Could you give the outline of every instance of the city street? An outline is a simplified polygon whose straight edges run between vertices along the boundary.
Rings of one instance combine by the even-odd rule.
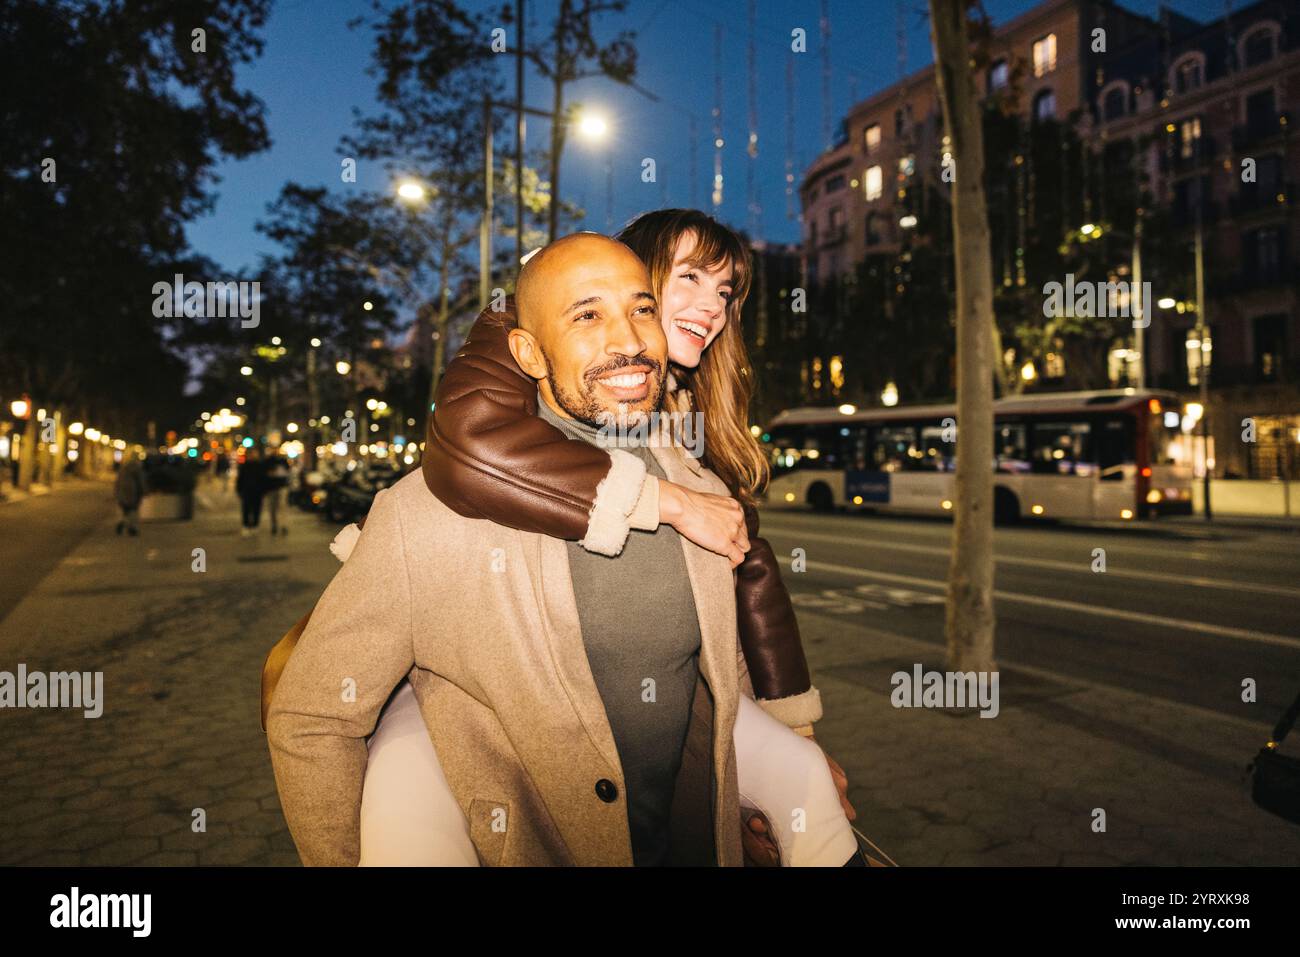
[[[997,531],[1000,714],[989,721],[970,711],[894,709],[889,676],[916,666],[943,671],[943,595],[950,525],[937,521],[768,511],[762,528],[783,560],[825,713],[817,738],[848,772],[860,829],[901,864],[1286,864],[1300,859],[1300,830],[1254,807],[1243,782],[1243,769],[1300,683],[1300,645],[1295,608],[1300,560],[1295,533],[1172,525],[1110,529],[1023,527]],[[77,711],[7,710],[1,715],[0,864],[292,864],[298,861],[280,812],[258,711],[259,671],[265,651],[313,602],[338,565],[327,549],[335,528],[295,509],[288,512],[290,535],[271,540],[266,515],[258,537],[240,538],[234,495],[208,480],[200,484],[193,521],[145,523],[140,538],[117,537],[107,485],[73,482],[44,497],[0,507],[7,534],[0,543],[0,669],[104,671],[104,715],[90,720]],[[1258,703],[1241,703],[1241,685],[1249,677],[1258,683]],[[806,571],[790,572],[789,556],[803,548]],[[1105,549],[1106,572],[1092,571],[1097,548]],[[196,549],[202,547],[206,571],[194,571]]]

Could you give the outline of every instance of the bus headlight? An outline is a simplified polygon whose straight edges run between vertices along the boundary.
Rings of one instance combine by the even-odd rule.
[[[1121,518],[1127,520],[1132,519],[1134,512],[1130,509],[1122,509],[1121,512]]]
[[[1160,502],[1163,498],[1162,492],[1156,489],[1152,489],[1147,493],[1146,500],[1149,504],[1155,504]]]
[[[793,502],[795,499],[795,495],[791,492],[787,492],[784,497],[786,502]]]

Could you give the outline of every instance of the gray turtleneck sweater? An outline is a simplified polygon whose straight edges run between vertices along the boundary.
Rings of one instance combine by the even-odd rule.
[[[662,525],[655,531],[632,530],[620,556],[611,557],[590,553],[576,543],[568,542],[568,555],[581,631],[590,666],[615,739],[623,773],[633,854],[635,866],[655,866],[667,863],[670,811],[697,682],[701,638],[694,598],[679,535],[671,526]],[[539,416],[576,440],[598,445],[598,431],[583,423],[558,416],[539,395]],[[625,444],[620,447],[646,462],[648,474],[665,477],[650,447]]]

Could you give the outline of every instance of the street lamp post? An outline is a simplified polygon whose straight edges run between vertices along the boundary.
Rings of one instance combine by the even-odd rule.
[[[1203,503],[1205,520],[1212,521],[1210,455],[1209,450],[1209,434],[1208,359],[1210,353],[1206,320],[1206,306],[1204,282],[1203,244],[1203,224],[1204,186],[1199,164],[1203,138],[1196,136],[1196,145],[1198,164],[1196,178],[1196,202],[1194,248],[1198,338],[1200,351],[1198,367],[1198,376],[1202,409],[1201,430],[1203,449]]]
[[[487,308],[491,284],[491,251],[493,236],[494,196],[493,176],[494,170],[494,142],[492,120],[494,108],[504,106],[486,97],[483,104],[484,126],[484,211],[480,226],[479,277],[479,311]],[[532,115],[558,123],[565,122],[555,114],[517,104],[515,108],[520,117],[516,159],[516,261],[522,260],[524,224],[522,190],[523,170],[522,157],[523,115]],[[584,114],[579,123],[579,131],[588,139],[601,139],[606,135],[608,127],[604,120],[593,114]],[[557,178],[553,174],[549,232],[549,239],[554,239],[558,200]]]

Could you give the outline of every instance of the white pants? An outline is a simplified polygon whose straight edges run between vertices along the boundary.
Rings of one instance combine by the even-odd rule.
[[[361,866],[478,866],[478,859],[469,835],[468,823],[445,778],[410,684],[404,680],[385,710],[371,739],[361,807]],[[768,714],[749,697],[741,693],[734,735],[741,805],[763,811],[768,820],[784,866],[842,866],[858,848],[851,827],[844,814],[826,759],[819,747]]]

